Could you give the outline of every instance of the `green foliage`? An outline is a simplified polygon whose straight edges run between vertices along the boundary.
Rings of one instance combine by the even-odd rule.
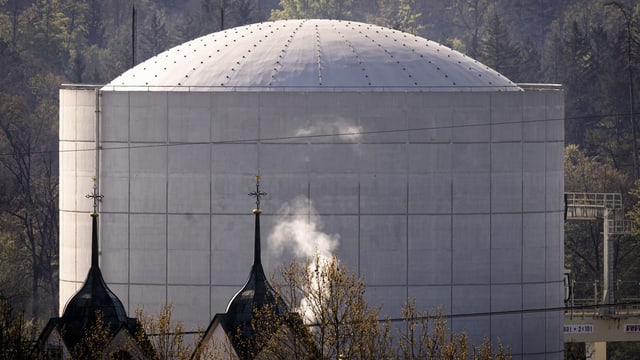
[[[490,4],[488,0],[453,0],[448,9],[456,26],[461,31],[456,31],[464,41],[467,54],[474,59],[478,56],[480,49],[480,44],[484,33],[488,15],[491,8]]]
[[[316,18],[339,19],[352,19],[355,14],[357,0],[280,0],[279,7],[282,9],[273,9],[271,12],[271,20],[286,19],[312,19]]]
[[[574,291],[574,297],[578,300],[584,300],[590,302],[600,294],[594,294],[595,289],[594,282],[598,281],[602,284],[602,258],[603,248],[602,240],[603,222],[599,221],[571,221],[565,223],[565,267],[571,270],[577,285]],[[585,151],[574,145],[568,145],[565,149],[564,159],[565,171],[565,191],[570,192],[599,193],[619,193],[625,195],[629,192],[631,184],[630,176],[621,171],[617,170],[607,157],[588,156]],[[640,248],[635,240],[628,236],[614,235],[612,239],[613,243],[613,253],[612,260],[615,279],[618,284],[617,294],[618,298],[622,298],[633,295],[625,285],[628,281],[634,284],[640,273],[636,259],[640,256]],[[636,203],[628,214],[634,221],[638,210],[637,199],[631,201],[627,198],[626,203]],[[637,190],[632,190],[630,195],[637,196]]]
[[[640,353],[640,342],[607,342],[607,351],[606,358],[609,360],[623,360],[628,359],[637,358]]]
[[[417,310],[415,301],[409,302],[402,310],[404,322],[402,326],[393,326],[390,320],[380,321],[380,308],[370,308],[365,296],[366,284],[354,272],[350,271],[335,258],[317,255],[311,259],[301,263],[294,261],[282,268],[277,290],[288,305],[291,312],[301,317],[302,321],[293,323],[293,331],[282,331],[282,327],[263,327],[264,323],[272,325],[276,323],[271,316],[259,315],[255,320],[262,330],[272,330],[263,332],[264,343],[260,355],[260,359],[288,359],[293,354],[298,354],[293,358],[316,359],[423,359],[476,359],[480,360],[499,359],[511,359],[510,352],[499,343],[493,346],[487,338],[479,345],[470,344],[465,333],[452,333],[449,329],[445,318],[440,314]],[[398,335],[394,340],[394,330]]]
[[[142,308],[136,310],[135,316],[140,322],[144,331],[137,334],[138,342],[142,343],[146,342],[145,335],[149,339],[154,356],[152,358],[160,360],[170,359],[181,360],[190,359],[195,346],[186,341],[182,322],[173,320],[173,307],[170,303],[162,307],[157,314],[153,315],[145,314]]]
[[[634,204],[632,208],[628,213],[629,218],[636,224],[636,228],[634,229],[635,235],[640,235],[640,180],[637,180],[629,192],[629,193],[635,200]]]
[[[519,73],[519,67],[521,62],[520,51],[517,45],[512,42],[509,36],[508,31],[501,21],[497,13],[490,18],[487,30],[486,35],[481,41],[480,50],[478,56],[478,60],[513,80],[517,80]]]
[[[596,156],[589,156],[586,151],[575,145],[570,144],[565,147],[564,156],[565,192],[585,192],[602,193],[609,192],[626,194],[631,186],[631,180],[629,175],[617,169],[606,157]]]
[[[26,360],[34,358],[31,353],[32,347],[37,335],[37,325],[33,322],[25,320],[24,313],[15,311],[12,306],[10,301],[2,297],[0,292],[0,359],[24,359]]]
[[[585,353],[585,343],[577,343],[569,342],[564,344],[564,360],[581,360],[586,358]]]
[[[385,342],[380,343],[379,335],[384,333],[384,329],[378,325],[379,309],[370,308],[364,297],[365,289],[365,283],[354,273],[349,271],[334,257],[328,258],[317,255],[312,259],[303,263],[292,263],[282,271],[284,284],[280,288],[286,287],[288,291],[284,293],[284,300],[293,306],[302,316],[304,322],[309,325],[311,334],[322,358],[336,358],[341,355],[350,358],[366,358],[368,352],[375,354]]]
[[[103,357],[105,350],[112,339],[110,334],[109,327],[104,321],[104,317],[102,313],[97,313],[94,320],[83,332],[83,336],[77,344],[70,350],[74,359],[98,359]]]
[[[378,10],[376,16],[371,16],[367,17],[367,21],[376,23],[380,25],[416,35],[421,35],[426,27],[421,21],[422,14],[418,8],[416,0],[378,0]]]

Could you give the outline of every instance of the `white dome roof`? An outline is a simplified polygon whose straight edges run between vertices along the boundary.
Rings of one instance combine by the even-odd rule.
[[[254,91],[521,91],[520,87],[489,67],[441,44],[417,36],[380,26],[350,21],[328,20],[283,20],[242,26],[210,34],[182,44],[153,57],[125,72],[102,89],[108,90],[236,91]]]

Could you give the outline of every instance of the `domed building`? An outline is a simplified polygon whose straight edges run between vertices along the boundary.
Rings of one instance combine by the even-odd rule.
[[[251,262],[251,243],[238,240],[252,238],[244,204],[257,173],[269,191],[269,208],[283,210],[263,216],[263,233],[269,234],[288,211],[316,217],[324,226],[323,231],[340,236],[335,252],[340,260],[365,278],[370,303],[382,305],[382,312],[396,318],[405,300],[416,298],[419,308],[443,308],[454,331],[466,330],[475,343],[487,336],[510,347],[515,359],[562,359],[563,254],[563,189],[564,99],[560,85],[516,84],[488,67],[449,48],[417,36],[370,24],[332,20],[286,20],[249,25],[218,32],[184,43],[139,64],[103,87],[68,85],[60,89],[60,304],[65,304],[83,282],[90,245],[80,234],[90,226],[81,200],[91,177],[97,176],[101,192],[111,195],[101,203],[101,258],[104,277],[129,312],[140,306],[152,312],[166,302],[174,305],[174,317],[184,322],[187,330],[205,326],[245,282],[246,264]],[[307,210],[293,210],[284,206],[301,197],[310,200]],[[264,259],[267,273],[276,269],[276,260]]]

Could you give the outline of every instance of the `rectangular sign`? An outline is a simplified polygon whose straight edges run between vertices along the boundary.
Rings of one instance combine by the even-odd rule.
[[[594,326],[591,324],[567,324],[569,325],[564,325],[563,328],[565,334],[580,334],[593,333],[594,331]]]
[[[624,327],[624,332],[627,333],[640,333],[640,324],[625,324]]]

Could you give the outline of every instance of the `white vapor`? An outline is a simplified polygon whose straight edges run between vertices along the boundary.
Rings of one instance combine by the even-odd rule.
[[[268,237],[268,241],[272,252],[280,254],[286,251],[292,251],[296,257],[303,258],[314,257],[316,254],[329,257],[338,246],[340,238],[338,234],[331,235],[323,232],[323,225],[312,203],[308,198],[300,196],[296,198],[289,203],[285,203],[279,212],[280,214],[272,231]]]
[[[325,284],[326,280],[315,271],[319,268],[324,269],[328,264],[333,252],[338,247],[340,236],[336,234],[331,235],[322,231],[323,225],[312,203],[308,198],[300,196],[289,203],[285,203],[279,212],[280,214],[272,231],[268,237],[271,251],[280,254],[286,251],[292,252],[296,257],[311,261],[309,265],[309,272],[312,276],[310,286],[316,296],[320,295],[323,299],[330,296]],[[314,301],[308,298],[302,298],[297,310],[306,324],[312,324],[317,322],[316,314],[312,305]]]
[[[306,128],[300,129],[294,134],[297,136],[330,135],[337,134],[340,139],[351,142],[357,142],[361,137],[362,127],[360,126],[349,124],[348,120],[340,119],[332,121],[324,121],[318,122]]]

